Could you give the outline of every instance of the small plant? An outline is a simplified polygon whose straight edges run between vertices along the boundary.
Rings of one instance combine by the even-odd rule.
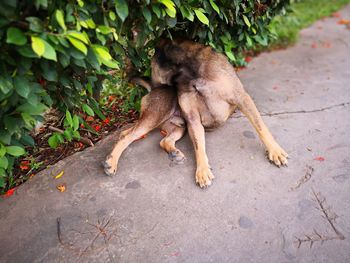
[[[71,114],[67,109],[65,116],[64,122],[64,126],[65,130],[62,132],[54,132],[50,137],[48,140],[48,145],[49,143],[50,147],[55,148],[60,144],[65,142],[66,139],[69,143],[70,142],[74,139],[80,140],[80,134],[78,130],[79,128],[79,122],[80,124],[79,118],[77,115],[73,115],[73,118]],[[93,112],[91,108],[88,109],[89,113],[93,114]]]

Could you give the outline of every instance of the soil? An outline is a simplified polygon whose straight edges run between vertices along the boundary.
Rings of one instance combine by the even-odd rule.
[[[108,109],[103,112],[107,119],[102,120],[97,117],[86,116],[84,113],[78,113],[85,121],[89,127],[85,127],[82,123],[79,130],[82,140],[78,141],[74,140],[70,142],[61,143],[55,150],[48,145],[48,138],[54,133],[53,129],[65,130],[62,126],[63,120],[63,115],[57,111],[51,111],[45,118],[45,122],[32,136],[35,142],[35,147],[26,147],[27,154],[25,157],[18,160],[15,165],[14,170],[13,180],[8,187],[8,189],[16,187],[23,183],[40,171],[75,153],[83,150],[88,147],[90,147],[110,133],[119,129],[127,124],[132,123],[138,118],[139,114],[137,111],[132,109],[127,111],[123,110],[122,106],[124,102],[122,98],[116,98],[110,95],[109,99],[110,103]]]

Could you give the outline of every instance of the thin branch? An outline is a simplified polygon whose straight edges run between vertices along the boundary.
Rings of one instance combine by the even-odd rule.
[[[326,208],[326,206],[327,206],[325,197],[322,196],[321,193],[316,193],[313,188],[312,191],[317,202],[320,208],[320,209],[324,215],[325,218],[328,222],[333,230],[341,241],[345,239],[345,236],[335,227],[334,223],[333,223],[338,216],[330,210],[330,207]]]
[[[82,137],[78,140],[80,141],[86,145],[90,146],[94,146],[93,142],[89,139],[84,137]],[[59,132],[57,133],[63,134],[64,132],[63,130],[56,127],[50,126],[48,126],[48,129],[52,131]]]

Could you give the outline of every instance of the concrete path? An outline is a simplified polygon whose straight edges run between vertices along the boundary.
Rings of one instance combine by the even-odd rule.
[[[277,169],[266,160],[263,148],[247,119],[237,114],[222,127],[206,135],[208,156],[216,178],[212,186],[204,191],[194,184],[195,166],[192,147],[186,136],[178,145],[188,157],[185,164],[173,167],[158,145],[161,138],[159,132],[154,132],[145,139],[134,143],[122,157],[118,176],[112,178],[104,176],[101,162],[110,150],[117,134],[108,137],[94,147],[74,155],[43,171],[18,189],[13,197],[0,200],[0,262],[233,262],[350,262],[350,31],[343,25],[336,24],[339,18],[326,18],[301,32],[301,39],[297,45],[288,49],[262,54],[253,60],[247,69],[239,73],[246,88],[255,100],[266,123],[278,141],[290,154],[289,168]],[[67,188],[62,194],[55,188],[58,183],[65,183]],[[350,5],[341,12],[343,18],[350,19]],[[64,175],[57,180],[52,177],[64,170]]]

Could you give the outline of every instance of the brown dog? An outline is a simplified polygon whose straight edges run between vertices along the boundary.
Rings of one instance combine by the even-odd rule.
[[[175,147],[175,142],[184,136],[186,128],[185,121],[181,116],[177,99],[177,93],[175,88],[167,85],[159,85],[155,88],[152,88],[150,83],[145,80],[138,78],[136,78],[131,81],[144,87],[151,92],[144,96],[141,101],[141,111],[140,118],[133,127],[121,132],[119,139],[111,153],[104,163],[104,170],[107,175],[113,175],[117,172],[118,162],[123,151],[134,141],[156,128],[160,128],[167,135],[160,141],[160,146],[169,154],[169,158],[176,163],[180,163],[184,161],[185,157],[181,151]]]
[[[278,166],[287,164],[287,154],[278,144],[274,139],[265,125],[251,97],[247,94],[233,68],[224,55],[216,53],[211,47],[205,46],[191,41],[183,40],[163,40],[158,45],[154,56],[152,60],[152,86],[156,87],[162,85],[177,86],[178,100],[182,114],[186,121],[189,134],[194,146],[197,165],[196,176],[196,182],[202,187],[209,186],[214,177],[211,171],[205,149],[205,141],[204,128],[214,128],[224,123],[235,110],[237,108],[243,112],[247,117],[256,130],[260,138],[266,147],[269,160]]]

